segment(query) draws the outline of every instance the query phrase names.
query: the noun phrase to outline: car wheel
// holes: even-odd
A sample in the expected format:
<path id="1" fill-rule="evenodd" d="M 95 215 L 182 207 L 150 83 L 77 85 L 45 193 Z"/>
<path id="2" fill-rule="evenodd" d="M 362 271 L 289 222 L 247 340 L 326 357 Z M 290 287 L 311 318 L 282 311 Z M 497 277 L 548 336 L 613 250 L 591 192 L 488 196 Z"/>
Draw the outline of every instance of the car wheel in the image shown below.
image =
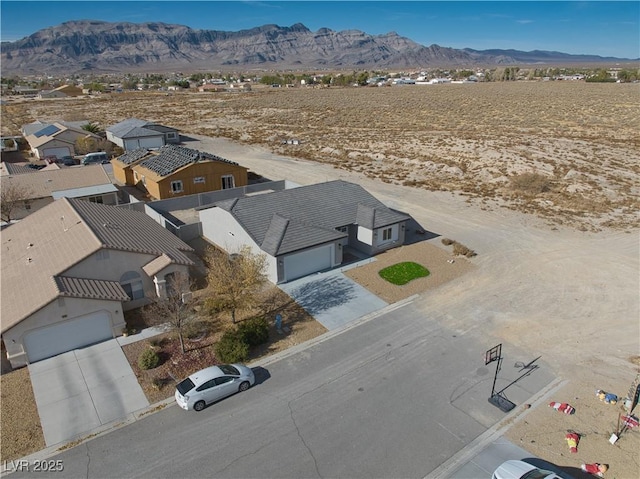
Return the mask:
<path id="1" fill-rule="evenodd" d="M 205 407 L 205 402 L 203 401 L 199 401 L 195 403 L 193 407 L 195 411 L 202 411 Z"/>
<path id="2" fill-rule="evenodd" d="M 240 384 L 239 389 L 240 392 L 248 390 L 250 386 L 250 383 L 247 381 L 245 381 Z"/>

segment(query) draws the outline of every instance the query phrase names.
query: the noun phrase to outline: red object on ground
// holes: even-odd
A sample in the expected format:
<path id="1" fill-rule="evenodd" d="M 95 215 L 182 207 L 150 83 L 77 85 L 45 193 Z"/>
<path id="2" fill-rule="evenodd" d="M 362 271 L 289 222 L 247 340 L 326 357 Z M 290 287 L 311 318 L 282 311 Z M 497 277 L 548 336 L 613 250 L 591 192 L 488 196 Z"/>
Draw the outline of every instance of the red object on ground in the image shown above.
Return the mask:
<path id="1" fill-rule="evenodd" d="M 635 417 L 630 415 L 626 416 L 622 416 L 623 424 L 624 425 L 630 428 L 638 427 L 640 424 L 639 420 Z"/>
<path id="2" fill-rule="evenodd" d="M 576 411 L 575 410 L 572 406 L 567 403 L 551 402 L 548 407 L 550 407 L 566 414 L 572 414 Z"/>
<path id="3" fill-rule="evenodd" d="M 591 464 L 582 464 L 581 467 L 582 470 L 591 474 L 595 475 L 599 477 L 604 477 L 604 472 L 608 471 L 608 466 L 604 464 L 595 463 Z"/>
<path id="4" fill-rule="evenodd" d="M 569 433 L 567 434 L 566 434 L 565 438 L 568 444 L 571 453 L 576 453 L 578 452 L 577 448 L 580 438 L 578 434 L 576 433 Z"/>

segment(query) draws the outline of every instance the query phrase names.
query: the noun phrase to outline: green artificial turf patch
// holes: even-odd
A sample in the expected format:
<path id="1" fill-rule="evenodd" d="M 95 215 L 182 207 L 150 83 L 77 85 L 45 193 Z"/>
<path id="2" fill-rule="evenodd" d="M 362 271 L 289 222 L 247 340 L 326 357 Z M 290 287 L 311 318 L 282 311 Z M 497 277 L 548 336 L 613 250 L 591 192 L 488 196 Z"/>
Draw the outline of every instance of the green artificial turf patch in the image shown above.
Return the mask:
<path id="1" fill-rule="evenodd" d="M 384 279 L 389 282 L 396 285 L 403 285 L 417 278 L 429 276 L 430 272 L 424 267 L 414 262 L 403 262 L 385 268 L 379 271 L 379 275 Z"/>

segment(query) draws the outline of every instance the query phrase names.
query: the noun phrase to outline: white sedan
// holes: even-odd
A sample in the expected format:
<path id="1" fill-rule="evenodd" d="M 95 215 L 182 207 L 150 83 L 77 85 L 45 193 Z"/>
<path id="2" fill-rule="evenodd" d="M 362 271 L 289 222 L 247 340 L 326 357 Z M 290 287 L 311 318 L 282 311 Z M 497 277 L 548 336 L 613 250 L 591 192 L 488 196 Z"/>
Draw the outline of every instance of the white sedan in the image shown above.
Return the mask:
<path id="1" fill-rule="evenodd" d="M 232 364 L 230 365 L 221 365 L 209 367 L 198 371 L 182 381 L 176 386 L 175 398 L 178 405 L 185 410 L 201 411 L 209 404 L 241 391 L 245 391 L 255 384 L 255 375 L 251 369 L 241 364 Z"/>
<path id="2" fill-rule="evenodd" d="M 493 479 L 563 479 L 551 471 L 540 469 L 526 462 L 518 460 L 508 460 L 500 465 L 493 474 Z"/>

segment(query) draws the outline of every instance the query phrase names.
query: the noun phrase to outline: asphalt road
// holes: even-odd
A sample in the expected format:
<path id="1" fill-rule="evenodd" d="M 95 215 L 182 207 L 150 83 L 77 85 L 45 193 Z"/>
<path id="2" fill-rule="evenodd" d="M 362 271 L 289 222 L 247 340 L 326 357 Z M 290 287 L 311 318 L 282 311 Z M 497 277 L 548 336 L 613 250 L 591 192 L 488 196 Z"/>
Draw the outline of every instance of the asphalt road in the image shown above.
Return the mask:
<path id="1" fill-rule="evenodd" d="M 252 477 L 289 478 L 338 477 L 361 478 L 423 478 L 504 417 L 505 413 L 486 401 L 492 389 L 494 367 L 484 365 L 484 351 L 495 345 L 476 328 L 467 333 L 448 330 L 421 314 L 411 303 L 257 370 L 259 383 L 248 391 L 226 399 L 198 413 L 171 407 L 50 458 L 63 461 L 64 473 L 15 473 L 10 477 L 105 477 L 248 478 Z M 531 361 L 535 357 L 503 345 L 503 354 L 510 359 L 504 362 L 496 386 L 516 404 L 522 404 L 553 380 L 552 371 L 539 359 L 536 368 L 522 373 L 513 363 Z"/>

